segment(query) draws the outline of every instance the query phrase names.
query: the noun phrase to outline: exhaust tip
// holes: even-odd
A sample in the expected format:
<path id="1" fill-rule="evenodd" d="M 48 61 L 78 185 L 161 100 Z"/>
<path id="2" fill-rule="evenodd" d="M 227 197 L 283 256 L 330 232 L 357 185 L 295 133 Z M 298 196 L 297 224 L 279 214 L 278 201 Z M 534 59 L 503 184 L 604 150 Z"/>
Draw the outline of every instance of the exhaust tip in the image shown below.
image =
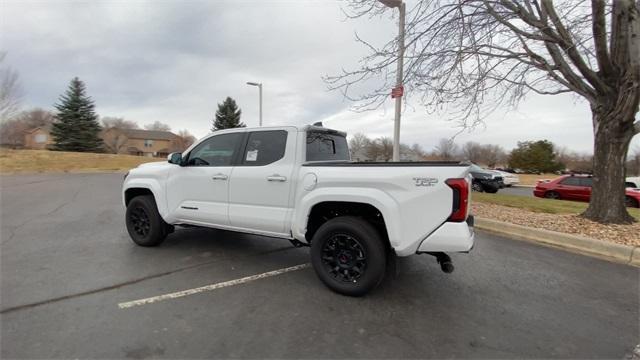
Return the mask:
<path id="1" fill-rule="evenodd" d="M 443 272 L 449 274 L 453 272 L 455 268 L 452 262 L 448 261 L 440 263 L 441 269 Z"/>

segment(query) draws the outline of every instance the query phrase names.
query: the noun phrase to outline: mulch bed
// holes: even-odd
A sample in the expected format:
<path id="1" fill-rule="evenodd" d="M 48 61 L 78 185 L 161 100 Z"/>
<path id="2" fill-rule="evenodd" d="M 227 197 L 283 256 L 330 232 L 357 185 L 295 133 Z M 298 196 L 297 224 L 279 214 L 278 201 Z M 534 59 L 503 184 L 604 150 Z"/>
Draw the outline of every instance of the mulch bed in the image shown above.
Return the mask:
<path id="1" fill-rule="evenodd" d="M 640 222 L 629 225 L 605 225 L 582 218 L 577 215 L 539 213 L 510 207 L 476 202 L 472 204 L 472 212 L 477 216 L 529 227 L 544 229 L 560 232 L 580 235 L 605 241 L 634 246 L 640 246 Z"/>

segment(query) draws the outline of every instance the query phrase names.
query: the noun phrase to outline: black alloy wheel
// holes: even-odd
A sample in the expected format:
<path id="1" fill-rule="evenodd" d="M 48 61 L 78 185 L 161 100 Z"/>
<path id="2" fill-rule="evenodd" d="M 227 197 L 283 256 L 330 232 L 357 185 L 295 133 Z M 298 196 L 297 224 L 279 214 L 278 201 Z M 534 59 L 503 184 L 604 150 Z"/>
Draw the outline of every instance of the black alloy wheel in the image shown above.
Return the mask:
<path id="1" fill-rule="evenodd" d="M 135 207 L 130 214 L 131 218 L 131 222 L 133 226 L 133 230 L 140 236 L 145 237 L 149 234 L 151 226 L 150 220 L 148 215 L 144 208 L 140 207 Z"/>
<path id="2" fill-rule="evenodd" d="M 362 296 L 375 288 L 382 280 L 385 274 L 387 258 L 387 246 L 380 230 L 375 227 L 372 223 L 360 217 L 348 216 L 340 216 L 329 220 L 316 231 L 311 242 L 311 260 L 315 273 L 325 285 L 337 293 L 350 296 Z"/>
<path id="3" fill-rule="evenodd" d="M 137 245 L 144 246 L 156 246 L 163 242 L 167 235 L 173 231 L 173 227 L 165 222 L 160 215 L 157 208 L 154 197 L 150 195 L 142 195 L 135 197 L 128 202 L 125 217 L 127 230 L 131 238 Z"/>
<path id="4" fill-rule="evenodd" d="M 325 269 L 333 278 L 339 281 L 350 283 L 355 283 L 363 276 L 367 266 L 367 259 L 365 251 L 361 243 L 353 237 L 347 234 L 335 234 L 328 239 L 325 243 L 322 250 L 322 262 Z"/>

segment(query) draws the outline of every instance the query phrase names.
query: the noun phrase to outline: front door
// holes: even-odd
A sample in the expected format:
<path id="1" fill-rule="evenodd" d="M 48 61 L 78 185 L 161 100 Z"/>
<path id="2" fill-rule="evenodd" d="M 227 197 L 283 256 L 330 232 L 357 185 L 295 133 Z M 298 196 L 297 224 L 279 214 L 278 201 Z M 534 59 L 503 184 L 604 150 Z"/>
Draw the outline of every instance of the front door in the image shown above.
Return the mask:
<path id="1" fill-rule="evenodd" d="M 255 130 L 248 134 L 247 143 L 241 158 L 232 172 L 229 193 L 229 214 L 231 226 L 254 231 L 282 234 L 288 234 L 286 219 L 290 218 L 291 204 L 291 193 L 296 144 L 296 132 L 292 130 Z"/>
<path id="2" fill-rule="evenodd" d="M 234 157 L 238 156 L 245 132 L 215 135 L 205 140 L 193 148 L 191 152 L 185 155 L 184 166 L 177 167 L 172 170 L 167 181 L 167 193 L 168 207 L 178 220 L 215 225 L 229 226 L 228 207 L 229 181 L 233 166 Z"/>

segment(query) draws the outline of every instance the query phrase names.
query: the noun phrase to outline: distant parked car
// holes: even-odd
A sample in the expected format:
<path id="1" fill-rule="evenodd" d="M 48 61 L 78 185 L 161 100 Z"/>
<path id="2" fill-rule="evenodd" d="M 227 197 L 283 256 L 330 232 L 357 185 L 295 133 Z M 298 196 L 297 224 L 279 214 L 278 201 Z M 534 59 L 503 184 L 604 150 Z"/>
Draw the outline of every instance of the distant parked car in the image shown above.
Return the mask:
<path id="1" fill-rule="evenodd" d="M 472 185 L 472 190 L 480 192 L 495 193 L 500 189 L 504 187 L 503 177 L 496 172 L 488 170 L 483 169 L 475 164 L 471 164 L 469 168 L 469 172 L 472 176 L 473 180 Z"/>
<path id="2" fill-rule="evenodd" d="M 504 171 L 498 170 L 491 170 L 497 173 L 501 176 L 503 177 L 503 182 L 506 187 L 510 187 L 514 185 L 518 185 L 520 183 L 520 179 L 518 175 Z"/>
<path id="3" fill-rule="evenodd" d="M 593 179 L 591 176 L 575 175 L 563 175 L 553 180 L 545 182 L 538 182 L 534 190 L 534 196 L 543 198 L 569 200 L 582 201 L 588 202 L 590 198 Z M 640 190 L 637 189 L 627 188 L 625 192 L 625 204 L 629 207 L 640 207 Z"/>
<path id="4" fill-rule="evenodd" d="M 627 177 L 625 180 L 626 187 L 629 188 L 640 188 L 640 177 Z"/>

